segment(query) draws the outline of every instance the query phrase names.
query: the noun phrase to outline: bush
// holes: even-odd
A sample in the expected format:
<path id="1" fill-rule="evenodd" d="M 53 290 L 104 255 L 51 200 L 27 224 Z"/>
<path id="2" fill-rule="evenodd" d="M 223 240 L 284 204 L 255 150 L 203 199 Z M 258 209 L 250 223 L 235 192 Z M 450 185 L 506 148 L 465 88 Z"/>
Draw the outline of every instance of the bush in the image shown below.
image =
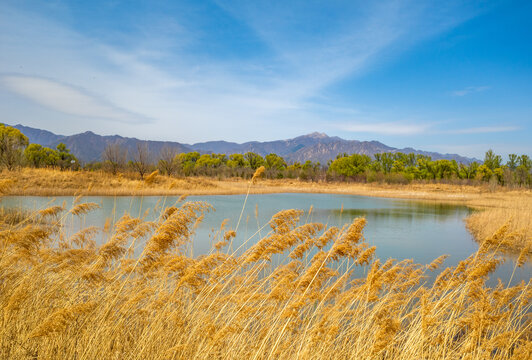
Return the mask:
<path id="1" fill-rule="evenodd" d="M 384 181 L 388 184 L 401 184 L 405 185 L 410 183 L 412 181 L 406 177 L 404 173 L 389 173 L 384 176 Z"/>

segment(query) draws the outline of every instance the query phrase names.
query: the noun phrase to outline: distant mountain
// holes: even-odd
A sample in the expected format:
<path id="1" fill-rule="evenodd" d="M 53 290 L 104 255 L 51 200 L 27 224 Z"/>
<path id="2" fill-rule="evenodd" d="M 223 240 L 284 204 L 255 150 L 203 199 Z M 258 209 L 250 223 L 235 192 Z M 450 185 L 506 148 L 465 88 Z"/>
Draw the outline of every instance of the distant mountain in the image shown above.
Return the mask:
<path id="1" fill-rule="evenodd" d="M 127 148 L 130 155 L 135 152 L 138 143 L 146 144 L 151 154 L 158 154 L 164 146 L 173 148 L 180 152 L 197 151 L 201 153 L 223 153 L 227 154 L 253 152 L 264 156 L 270 153 L 275 153 L 283 157 L 289 162 L 303 162 L 307 160 L 318 161 L 324 164 L 338 155 L 344 153 L 350 154 L 355 153 L 372 156 L 377 153 L 388 152 L 397 152 L 421 154 L 432 157 L 432 159 L 447 159 L 465 163 L 479 160 L 454 154 L 443 154 L 418 150 L 411 148 L 400 149 L 391 147 L 376 141 L 367 141 L 347 140 L 337 137 L 331 137 L 323 133 L 316 132 L 291 139 L 262 142 L 254 141 L 240 144 L 226 141 L 211 141 L 189 145 L 176 142 L 150 141 L 123 137 L 117 135 L 111 136 L 101 136 L 89 131 L 69 136 L 58 135 L 48 131 L 19 125 L 13 125 L 28 137 L 31 143 L 35 143 L 54 148 L 61 142 L 65 143 L 70 150 L 81 160 L 87 162 L 100 160 L 103 152 L 108 144 L 118 143 Z"/>
<path id="2" fill-rule="evenodd" d="M 30 143 L 35 143 L 43 145 L 48 144 L 59 143 L 61 139 L 66 137 L 63 135 L 58 135 L 46 130 L 37 129 L 25 126 L 19 124 L 12 126 L 19 130 L 28 137 Z"/>
<path id="3" fill-rule="evenodd" d="M 270 153 L 275 153 L 285 158 L 289 161 L 305 161 L 307 160 L 320 161 L 324 160 L 315 156 L 305 157 L 304 149 L 309 149 L 317 145 L 325 145 L 325 147 L 336 141 L 346 141 L 336 137 L 330 137 L 325 134 L 315 132 L 310 134 L 286 140 L 281 140 L 266 142 L 260 142 L 254 141 L 241 144 L 222 141 L 217 141 L 198 143 L 189 146 L 193 149 L 199 151 L 230 154 L 235 153 L 254 152 L 264 156 Z M 335 155 L 329 158 L 336 158 L 336 153 Z M 327 160 L 329 159 L 326 155 Z"/>
<path id="4" fill-rule="evenodd" d="M 264 156 L 270 153 L 275 153 L 283 157 L 290 162 L 298 161 L 303 162 L 307 160 L 318 161 L 324 164 L 331 159 L 335 159 L 338 154 L 346 153 L 348 154 L 357 153 L 372 156 L 377 153 L 390 152 L 394 153 L 398 152 L 419 154 L 430 156 L 435 160 L 440 159 L 456 160 L 457 162 L 468 163 L 479 160 L 462 156 L 455 154 L 443 154 L 418 150 L 411 148 L 400 149 L 391 147 L 377 141 L 367 141 L 347 140 L 337 137 L 330 137 L 323 133 L 314 132 L 310 134 L 291 139 L 266 142 L 247 142 L 241 144 L 223 141 L 215 141 L 199 143 L 188 146 L 193 149 L 202 152 L 224 153 L 228 154 L 235 153 L 244 153 L 250 151 L 257 153 Z"/>
<path id="5" fill-rule="evenodd" d="M 33 128 L 20 125 L 13 125 L 29 138 L 30 143 L 35 143 L 54 148 L 60 143 L 64 143 L 78 159 L 84 162 L 100 161 L 104 150 L 110 144 L 118 143 L 127 149 L 130 158 L 137 151 L 137 143 L 146 144 L 148 149 L 151 154 L 159 154 L 163 147 L 175 148 L 177 152 L 186 152 L 193 151 L 188 147 L 176 142 L 154 141 L 141 140 L 134 138 L 129 138 L 116 135 L 110 136 L 102 136 L 89 131 L 83 133 L 67 136 L 54 134 L 48 131 Z"/>
<path id="6" fill-rule="evenodd" d="M 121 137 L 117 135 L 109 136 L 104 136 L 98 135 L 90 131 L 84 133 L 72 135 L 64 138 L 59 141 L 66 144 L 69 149 L 81 160 L 86 161 L 97 161 L 101 160 L 102 154 L 106 147 L 110 144 L 118 143 L 127 149 L 130 159 L 137 150 L 137 144 L 147 145 L 150 154 L 158 155 L 163 147 L 169 147 L 175 149 L 178 153 L 191 151 L 191 149 L 177 142 L 153 141 L 141 140 L 134 138 Z"/>

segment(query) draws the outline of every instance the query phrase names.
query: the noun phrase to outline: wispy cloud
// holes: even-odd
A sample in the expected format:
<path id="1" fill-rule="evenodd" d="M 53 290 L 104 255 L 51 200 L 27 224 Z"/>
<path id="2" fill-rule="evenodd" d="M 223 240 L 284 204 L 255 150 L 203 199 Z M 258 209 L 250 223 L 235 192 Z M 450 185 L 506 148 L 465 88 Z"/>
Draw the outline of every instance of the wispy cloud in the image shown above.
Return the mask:
<path id="1" fill-rule="evenodd" d="M 487 90 L 491 88 L 490 86 L 471 86 L 460 90 L 456 90 L 451 92 L 451 95 L 460 97 L 468 95 L 474 93 L 482 92 Z"/>
<path id="2" fill-rule="evenodd" d="M 397 122 L 383 122 L 379 123 L 351 123 L 340 125 L 340 128 L 345 131 L 356 133 L 367 133 L 387 135 L 413 135 L 425 133 L 432 126 L 428 124 L 412 124 Z"/>
<path id="3" fill-rule="evenodd" d="M 279 72 L 275 91 L 287 93 L 294 97 L 302 98 L 316 95 L 323 89 L 339 80 L 364 74 L 374 66 L 383 61 L 381 55 L 386 52 L 388 60 L 413 45 L 447 30 L 476 15 L 475 11 L 464 11 L 452 1 L 443 6 L 432 7 L 430 3 L 420 4 L 406 0 L 401 1 L 366 2 L 364 7 L 356 6 L 348 7 L 335 14 L 334 22 L 324 21 L 324 13 L 337 5 L 331 5 L 330 8 L 305 2 L 302 9 L 300 2 L 249 2 L 245 1 L 225 2 L 217 1 L 220 7 L 239 20 L 245 22 L 271 49 Z"/>
<path id="4" fill-rule="evenodd" d="M 521 128 L 520 127 L 514 126 L 486 126 L 482 127 L 466 128 L 461 129 L 453 130 L 448 131 L 448 133 L 457 134 L 472 134 L 491 133 L 510 132 L 517 131 Z"/>
<path id="5" fill-rule="evenodd" d="M 201 30 L 190 28 L 191 21 L 183 21 L 187 14 L 176 14 L 169 29 L 175 28 L 177 33 L 165 33 L 163 43 L 151 40 L 160 38 L 161 29 L 149 24 L 138 34 L 119 33 L 107 35 L 115 39 L 125 37 L 127 46 L 114 46 L 116 42 L 79 32 L 52 18 L 0 4 L 0 67 L 6 76 L 0 84 L 2 88 L 55 111 L 73 116 L 75 120 L 90 118 L 135 122 L 136 126 L 118 130 L 115 125 L 100 120 L 98 127 L 102 133 L 120 132 L 129 136 L 161 138 L 190 142 L 219 138 L 230 140 L 275 138 L 300 134 L 307 129 L 309 123 L 326 127 L 332 122 L 352 117 L 352 109 L 335 109 L 334 102 L 321 101 L 331 85 L 367 72 L 384 58 L 388 59 L 431 36 L 441 33 L 474 16 L 475 12 L 457 10 L 455 5 L 436 6 L 415 4 L 407 0 L 384 2 L 364 2 L 345 11 L 332 3 L 330 10 L 334 10 L 334 22 L 324 17 L 323 5 L 315 6 L 306 2 L 237 2 L 220 5 L 227 14 L 248 27 L 267 50 L 260 56 L 227 59 L 204 53 L 199 55 L 190 49 L 203 47 Z M 350 124 L 347 131 L 381 134 L 418 134 L 428 131 L 428 126 L 389 122 L 387 117 L 377 124 Z M 51 131 L 58 121 L 52 113 L 40 118 Z M 86 121 L 72 121 L 69 125 L 73 131 L 89 128 Z M 159 16 L 150 16 L 156 22 Z M 4 114 L 11 110 L 3 107 Z M 27 118 L 36 117 L 28 112 Z"/>
<path id="6" fill-rule="evenodd" d="M 366 121 L 368 122 L 344 123 L 339 125 L 338 128 L 345 131 L 356 133 L 368 133 L 386 135 L 416 135 L 420 134 L 435 135 L 452 134 L 456 135 L 463 134 L 482 134 L 508 132 L 518 131 L 521 128 L 517 126 L 489 126 L 465 128 L 445 129 L 441 128 L 441 124 L 431 123 L 384 122 L 380 121 Z"/>
<path id="7" fill-rule="evenodd" d="M 52 80 L 38 77 L 9 75 L 0 78 L 7 88 L 21 95 L 30 99 L 43 106 L 66 114 L 84 117 L 103 118 L 103 119 L 129 123 L 140 123 L 149 122 L 150 120 L 146 118 L 130 112 L 113 105 L 106 101 L 89 94 L 85 91 L 69 85 L 60 83 Z"/>

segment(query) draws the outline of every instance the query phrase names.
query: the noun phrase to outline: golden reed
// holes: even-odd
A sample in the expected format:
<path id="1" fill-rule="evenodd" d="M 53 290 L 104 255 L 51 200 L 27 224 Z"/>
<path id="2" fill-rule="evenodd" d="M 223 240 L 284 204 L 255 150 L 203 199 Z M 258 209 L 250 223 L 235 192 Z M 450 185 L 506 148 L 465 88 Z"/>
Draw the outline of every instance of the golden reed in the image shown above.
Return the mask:
<path id="1" fill-rule="evenodd" d="M 366 219 L 359 218 L 343 228 L 301 222 L 302 212 L 294 209 L 280 212 L 269 221 L 269 232 L 260 239 L 250 239 L 233 252 L 229 245 L 237 233 L 223 224 L 210 254 L 197 257 L 187 255 L 195 225 L 210 206 L 200 202 L 187 202 L 163 210 L 156 221 L 147 221 L 125 215 L 110 228 L 110 224 L 97 228 L 88 228 L 68 237 L 62 225 L 66 219 L 84 216 L 97 206 L 90 203 L 78 203 L 71 209 L 56 207 L 18 217 L 2 213 L 0 225 L 0 359 L 416 359 L 527 359 L 532 352 L 531 312 L 532 282 L 509 286 L 487 287 L 486 280 L 500 262 L 497 243 L 492 239 L 481 244 L 478 251 L 454 267 L 445 268 L 429 283 L 426 278 L 443 264 L 444 256 L 427 265 L 414 264 L 410 261 L 381 260 L 375 257 L 375 248 L 368 245 L 363 236 Z M 491 235 L 496 238 L 508 231 L 503 227 Z M 364 268 L 364 276 L 356 277 L 353 270 Z M 106 237 L 105 243 L 97 245 L 96 236 Z M 529 253 L 523 253 L 523 261 L 528 261 Z"/>

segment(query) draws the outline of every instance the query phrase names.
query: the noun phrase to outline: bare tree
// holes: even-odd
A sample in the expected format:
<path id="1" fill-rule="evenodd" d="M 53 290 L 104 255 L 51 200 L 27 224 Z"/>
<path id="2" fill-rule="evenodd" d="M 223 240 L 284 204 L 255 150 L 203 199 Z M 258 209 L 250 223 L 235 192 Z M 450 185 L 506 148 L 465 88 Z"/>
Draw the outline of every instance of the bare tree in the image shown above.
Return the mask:
<path id="1" fill-rule="evenodd" d="M 123 147 L 117 142 L 112 144 L 107 145 L 102 155 L 105 167 L 111 171 L 113 175 L 116 175 L 118 171 L 124 168 L 126 164 L 127 158 L 127 149 Z"/>
<path id="2" fill-rule="evenodd" d="M 164 146 L 160 152 L 160 159 L 158 163 L 159 168 L 163 174 L 171 176 L 173 175 L 177 168 L 177 164 L 176 157 L 178 153 L 177 149 L 169 146 Z"/>
<path id="3" fill-rule="evenodd" d="M 146 143 L 137 142 L 136 152 L 135 152 L 132 164 L 133 169 L 140 174 L 141 179 L 144 179 L 144 175 L 149 171 L 151 163 L 150 158 L 150 153 L 148 147 Z"/>

